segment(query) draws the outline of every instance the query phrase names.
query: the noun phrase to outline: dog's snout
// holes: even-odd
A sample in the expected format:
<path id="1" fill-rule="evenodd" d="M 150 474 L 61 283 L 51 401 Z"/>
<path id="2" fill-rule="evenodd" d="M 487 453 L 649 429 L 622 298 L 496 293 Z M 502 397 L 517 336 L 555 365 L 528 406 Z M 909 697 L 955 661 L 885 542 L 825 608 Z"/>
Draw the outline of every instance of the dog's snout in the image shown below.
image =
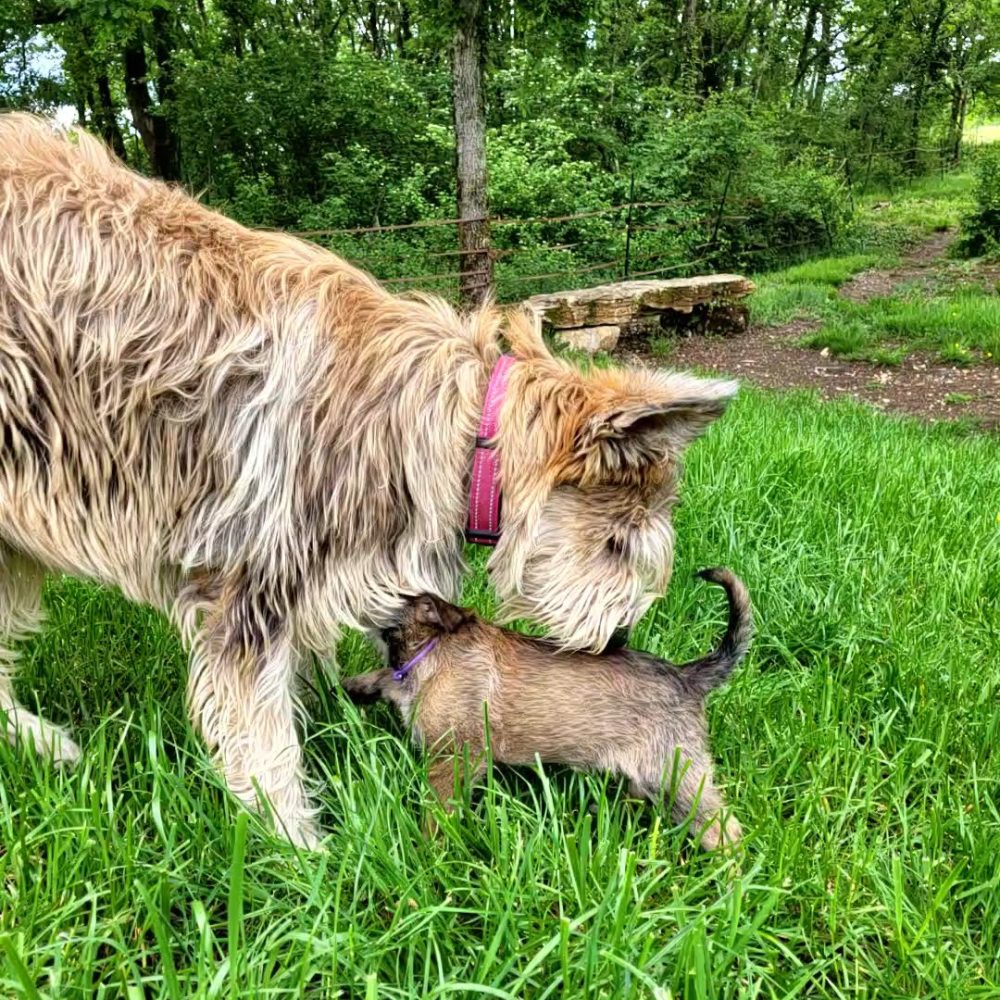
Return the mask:
<path id="1" fill-rule="evenodd" d="M 627 644 L 629 637 L 629 629 L 626 627 L 618 627 L 612 634 L 604 650 L 605 653 L 613 652 L 622 648 Z"/>

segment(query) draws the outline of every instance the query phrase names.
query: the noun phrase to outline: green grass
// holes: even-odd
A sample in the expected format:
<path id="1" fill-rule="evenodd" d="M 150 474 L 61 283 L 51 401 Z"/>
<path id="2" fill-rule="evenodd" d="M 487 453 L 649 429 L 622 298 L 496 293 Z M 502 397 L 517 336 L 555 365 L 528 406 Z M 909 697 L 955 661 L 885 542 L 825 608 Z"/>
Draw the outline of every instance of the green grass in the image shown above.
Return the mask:
<path id="1" fill-rule="evenodd" d="M 828 315 L 836 310 L 836 289 L 856 274 L 879 263 L 886 263 L 886 258 L 873 254 L 853 254 L 845 256 L 818 258 L 775 273 L 755 276 L 756 291 L 751 295 L 750 304 L 753 322 L 765 325 L 779 325 L 798 319 Z"/>
<path id="2" fill-rule="evenodd" d="M 828 347 L 831 352 L 848 358 L 873 360 L 894 358 L 899 361 L 912 350 L 924 350 L 934 353 L 942 362 L 965 365 L 980 361 L 994 364 L 1000 357 L 1000 296 L 967 287 L 950 295 L 928 296 L 912 289 L 905 297 L 876 299 L 864 304 L 831 301 L 825 304 L 826 321 L 820 330 L 804 338 L 803 343 L 816 348 Z"/>
<path id="3" fill-rule="evenodd" d="M 828 286 L 839 287 L 856 274 L 879 263 L 884 263 L 884 259 L 874 254 L 854 254 L 849 256 L 818 258 L 792 267 L 780 272 L 780 280 L 783 284 L 801 286 Z"/>
<path id="4" fill-rule="evenodd" d="M 833 286 L 798 282 L 786 283 L 778 276 L 755 277 L 756 289 L 750 299 L 751 321 L 757 325 L 781 325 L 799 319 L 812 319 L 826 314 L 835 308 L 835 290 Z"/>
<path id="5" fill-rule="evenodd" d="M 666 361 L 671 357 L 675 350 L 676 342 L 675 338 L 667 335 L 653 336 L 649 341 L 648 344 L 651 355 L 661 361 Z"/>
<path id="6" fill-rule="evenodd" d="M 844 248 L 864 251 L 817 259 L 780 271 L 755 277 L 757 288 L 750 301 L 752 320 L 759 325 L 782 325 L 797 321 L 813 321 L 819 329 L 803 337 L 802 343 L 849 359 L 899 365 L 914 350 L 928 351 L 940 361 L 953 364 L 996 363 L 1000 357 L 1000 297 L 993 272 L 978 270 L 977 262 L 942 260 L 910 281 L 900 281 L 890 296 L 861 303 L 845 300 L 836 290 L 854 275 L 868 268 L 889 268 L 899 264 L 899 252 L 940 227 L 938 223 L 954 226 L 968 201 L 970 178 L 962 173 L 927 178 L 894 195 L 887 208 L 883 199 L 889 195 L 875 195 L 860 208 L 859 221 Z M 879 205 L 884 206 L 876 221 L 870 210 Z"/>
<path id="7" fill-rule="evenodd" d="M 749 391 L 689 454 L 677 520 L 678 554 L 674 583 L 636 632 L 637 644 L 681 660 L 709 647 L 723 625 L 719 593 L 691 579 L 696 567 L 727 562 L 743 575 L 754 597 L 759 628 L 749 659 L 710 704 L 710 725 L 721 781 L 748 837 L 737 859 L 701 855 L 668 818 L 626 800 L 615 782 L 559 770 L 500 770 L 448 826 L 442 843 L 424 843 L 418 832 L 420 809 L 429 799 L 419 762 L 382 706 L 361 717 L 336 692 L 320 688 L 306 748 L 331 837 L 326 855 L 299 856 L 232 804 L 183 718 L 184 657 L 168 627 L 155 615 L 88 585 L 55 581 L 46 592 L 51 623 L 26 649 L 19 690 L 55 721 L 70 724 L 85 750 L 78 770 L 64 774 L 0 743 L 0 995 L 60 997 L 583 997 L 646 998 L 933 997 L 939 1000 L 996 997 L 1000 988 L 1000 752 L 1000 510 L 995 439 L 887 419 L 860 406 Z M 363 668 L 372 654 L 352 636 L 340 649 L 348 672 Z M 468 595 L 489 609 L 478 564 Z"/>
<path id="8" fill-rule="evenodd" d="M 972 402 L 975 398 L 972 394 L 960 392 L 950 392 L 945 395 L 945 402 L 951 406 L 960 406 Z"/>
<path id="9" fill-rule="evenodd" d="M 971 174 L 962 172 L 954 172 L 941 175 L 929 175 L 909 183 L 904 187 L 869 194 L 858 205 L 857 218 L 843 241 L 845 246 L 859 253 L 873 253 L 880 256 L 890 256 L 903 250 L 934 232 L 958 228 L 962 219 L 973 207 Z"/>

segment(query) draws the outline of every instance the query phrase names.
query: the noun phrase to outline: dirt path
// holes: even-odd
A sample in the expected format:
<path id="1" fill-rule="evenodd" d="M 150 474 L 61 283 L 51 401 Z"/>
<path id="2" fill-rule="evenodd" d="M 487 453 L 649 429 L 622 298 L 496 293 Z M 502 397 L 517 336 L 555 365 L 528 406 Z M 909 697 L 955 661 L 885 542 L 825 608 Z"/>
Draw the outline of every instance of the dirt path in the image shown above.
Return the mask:
<path id="1" fill-rule="evenodd" d="M 936 233 L 910 250 L 896 267 L 882 270 L 874 269 L 861 272 L 839 288 L 839 294 L 844 298 L 857 302 L 866 302 L 874 298 L 888 296 L 898 286 L 905 283 L 933 279 L 936 269 L 957 237 L 957 233 L 951 229 Z"/>
<path id="2" fill-rule="evenodd" d="M 798 346 L 797 340 L 820 325 L 817 321 L 799 321 L 778 327 L 753 327 L 744 334 L 725 338 L 697 336 L 679 339 L 667 363 L 674 368 L 698 367 L 737 377 L 767 388 L 816 388 L 827 400 L 852 396 L 883 410 L 902 413 L 933 421 L 971 419 L 985 429 L 1000 429 L 1000 366 L 957 367 L 940 363 L 927 354 L 914 353 L 899 366 L 889 367 L 831 357 L 828 352 Z M 894 269 L 863 271 L 842 287 L 839 293 L 857 302 L 889 294 L 898 284 L 925 280 L 933 284 L 935 271 L 955 234 L 938 233 L 914 249 Z"/>

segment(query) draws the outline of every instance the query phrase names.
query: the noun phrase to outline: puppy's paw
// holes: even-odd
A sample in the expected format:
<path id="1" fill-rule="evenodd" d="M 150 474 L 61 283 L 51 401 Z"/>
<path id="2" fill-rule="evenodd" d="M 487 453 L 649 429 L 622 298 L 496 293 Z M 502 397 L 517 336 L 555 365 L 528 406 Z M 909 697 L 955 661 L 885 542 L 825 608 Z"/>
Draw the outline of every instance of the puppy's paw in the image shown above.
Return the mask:
<path id="1" fill-rule="evenodd" d="M 379 670 L 340 679 L 340 685 L 349 698 L 356 704 L 369 704 L 381 700 L 383 685 L 387 671 Z"/>
<path id="2" fill-rule="evenodd" d="M 703 848 L 708 851 L 720 850 L 729 853 L 739 844 L 743 837 L 742 829 L 738 821 L 731 814 L 724 817 L 715 817 L 701 833 L 700 843 Z"/>

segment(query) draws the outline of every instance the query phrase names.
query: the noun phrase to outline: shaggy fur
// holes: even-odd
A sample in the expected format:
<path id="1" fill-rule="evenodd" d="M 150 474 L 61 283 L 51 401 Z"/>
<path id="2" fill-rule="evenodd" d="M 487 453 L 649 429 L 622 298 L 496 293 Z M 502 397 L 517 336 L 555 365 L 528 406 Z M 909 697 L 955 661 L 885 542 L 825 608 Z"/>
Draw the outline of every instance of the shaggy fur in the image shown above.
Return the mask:
<path id="1" fill-rule="evenodd" d="M 401 624 L 385 634 L 394 667 L 406 662 L 434 639 L 437 644 L 399 681 L 388 668 L 344 680 L 343 687 L 359 703 L 381 698 L 393 703 L 412 730 L 414 741 L 430 751 L 429 779 L 436 794 L 446 803 L 452 793 L 458 761 L 471 763 L 473 779 L 485 773 L 487 745 L 495 762 L 525 765 L 540 761 L 610 771 L 628 778 L 632 794 L 658 803 L 669 791 L 676 820 L 682 821 L 691 815 L 704 847 L 711 849 L 740 839 L 740 825 L 725 813 L 723 800 L 714 782 L 704 709 L 705 695 L 724 681 L 746 652 L 751 632 L 751 606 L 743 583 L 727 569 L 712 569 L 699 574 L 725 587 L 730 605 L 728 629 L 717 651 L 679 667 L 640 652 L 620 651 L 599 656 L 559 651 L 554 646 L 482 622 L 471 612 L 422 594 L 411 602 Z"/>
<path id="2" fill-rule="evenodd" d="M 370 277 L 322 248 L 283 235 L 247 230 L 171 188 L 128 171 L 85 133 L 66 138 L 38 118 L 0 115 L 0 636 L 5 643 L 36 628 L 43 572 L 64 572 L 109 584 L 172 615 L 191 650 L 188 698 L 192 720 L 216 755 L 231 791 L 253 806 L 261 789 L 288 835 L 299 844 L 314 844 L 318 835 L 303 784 L 294 681 L 305 651 L 327 653 L 344 625 L 376 630 L 395 621 L 405 592 L 457 593 L 462 567 L 462 538 L 476 430 L 489 373 L 500 352 L 502 316 L 492 307 L 464 317 L 436 298 L 391 296 Z M 673 546 L 669 513 L 683 447 L 723 410 L 736 385 L 675 374 L 624 371 L 583 374 L 550 357 L 531 319 L 516 313 L 506 325 L 506 339 L 519 358 L 500 419 L 505 532 L 489 565 L 508 612 L 533 615 L 567 646 L 601 648 L 618 625 L 632 623 L 669 579 Z M 21 733 L 64 760 L 79 753 L 70 738 L 17 705 L 7 649 L 0 659 L 0 704 L 10 739 Z"/>

